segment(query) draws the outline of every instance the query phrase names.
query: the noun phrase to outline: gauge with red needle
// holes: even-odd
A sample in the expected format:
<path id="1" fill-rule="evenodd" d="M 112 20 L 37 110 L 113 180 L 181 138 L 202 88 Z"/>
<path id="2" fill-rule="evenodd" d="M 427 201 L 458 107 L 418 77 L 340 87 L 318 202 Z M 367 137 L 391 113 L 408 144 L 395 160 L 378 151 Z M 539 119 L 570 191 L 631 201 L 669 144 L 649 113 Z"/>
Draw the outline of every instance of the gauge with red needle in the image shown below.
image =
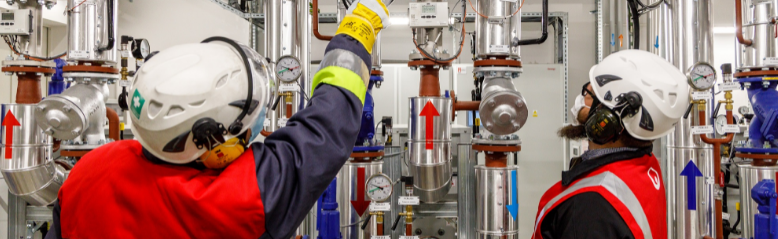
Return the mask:
<path id="1" fill-rule="evenodd" d="M 389 199 L 393 191 L 393 184 L 391 179 L 387 175 L 380 173 L 370 176 L 365 185 L 368 198 L 372 201 L 381 202 L 385 201 Z"/>
<path id="2" fill-rule="evenodd" d="M 708 90 L 712 88 L 716 82 L 716 72 L 714 67 L 707 63 L 703 62 L 700 62 L 691 67 L 687 76 L 690 84 L 694 89 L 702 91 Z"/>
<path id="3" fill-rule="evenodd" d="M 293 82 L 299 79 L 302 74 L 302 69 L 300 61 L 296 58 L 292 56 L 284 56 L 279 58 L 276 64 L 276 76 L 280 81 L 288 83 Z"/>

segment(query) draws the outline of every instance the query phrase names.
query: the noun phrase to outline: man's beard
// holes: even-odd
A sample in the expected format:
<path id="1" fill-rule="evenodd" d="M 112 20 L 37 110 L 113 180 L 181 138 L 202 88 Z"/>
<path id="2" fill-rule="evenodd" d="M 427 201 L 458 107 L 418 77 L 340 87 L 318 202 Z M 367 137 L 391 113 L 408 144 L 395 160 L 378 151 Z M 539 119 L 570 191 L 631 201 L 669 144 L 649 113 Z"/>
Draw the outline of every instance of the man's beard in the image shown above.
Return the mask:
<path id="1" fill-rule="evenodd" d="M 559 137 L 575 140 L 585 139 L 587 138 L 585 130 L 585 127 L 582 125 L 575 126 L 571 125 L 567 125 L 559 129 L 557 133 Z"/>

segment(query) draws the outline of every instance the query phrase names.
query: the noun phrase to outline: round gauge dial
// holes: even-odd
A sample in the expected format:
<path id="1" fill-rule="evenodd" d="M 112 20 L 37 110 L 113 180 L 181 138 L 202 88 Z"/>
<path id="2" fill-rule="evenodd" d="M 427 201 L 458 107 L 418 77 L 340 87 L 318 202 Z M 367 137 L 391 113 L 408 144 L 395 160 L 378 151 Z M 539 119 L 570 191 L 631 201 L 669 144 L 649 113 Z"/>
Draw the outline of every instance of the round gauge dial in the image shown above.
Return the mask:
<path id="1" fill-rule="evenodd" d="M 719 135 L 723 135 L 727 134 L 724 132 L 724 127 L 727 123 L 727 120 L 726 115 L 718 115 L 715 119 L 714 127 L 717 134 Z"/>
<path id="2" fill-rule="evenodd" d="M 366 191 L 368 198 L 372 201 L 380 202 L 385 201 L 390 198 L 393 191 L 393 186 L 392 181 L 387 175 L 378 173 L 374 175 L 369 178 L 366 184 Z"/>
<path id="3" fill-rule="evenodd" d="M 690 70 L 687 76 L 689 83 L 694 89 L 699 90 L 708 90 L 713 87 L 716 82 L 716 72 L 714 67 L 707 63 L 701 62 L 694 65 Z"/>
<path id="4" fill-rule="evenodd" d="M 150 53 L 150 45 L 147 39 L 134 39 L 131 46 L 132 52 L 133 57 L 137 59 L 145 59 Z"/>
<path id="5" fill-rule="evenodd" d="M 751 108 L 747 106 L 742 106 L 738 108 L 738 112 L 742 115 L 750 114 L 754 114 L 751 112 Z"/>
<path id="6" fill-rule="evenodd" d="M 291 82 L 295 81 L 301 77 L 302 73 L 302 67 L 300 61 L 296 58 L 292 56 L 283 56 L 277 61 L 276 68 L 276 75 L 280 81 L 285 82 Z"/>

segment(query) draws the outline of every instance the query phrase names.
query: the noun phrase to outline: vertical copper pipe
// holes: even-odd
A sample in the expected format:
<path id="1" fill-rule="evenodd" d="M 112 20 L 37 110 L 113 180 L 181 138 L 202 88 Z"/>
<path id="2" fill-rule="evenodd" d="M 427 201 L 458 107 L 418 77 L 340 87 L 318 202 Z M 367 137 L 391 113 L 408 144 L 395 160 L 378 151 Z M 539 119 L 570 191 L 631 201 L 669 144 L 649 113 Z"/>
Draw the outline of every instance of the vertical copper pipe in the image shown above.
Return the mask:
<path id="1" fill-rule="evenodd" d="M 722 143 L 726 143 L 730 142 L 734 138 L 734 134 L 728 132 L 726 138 L 720 139 L 711 139 L 706 136 L 708 135 L 702 134 L 700 136 L 702 141 L 709 144 L 713 145 L 714 169 L 714 173 L 716 174 L 714 177 L 716 186 L 721 184 L 721 177 L 717 176 L 719 175 L 721 170 L 719 160 L 716 159 L 720 157 L 720 148 Z M 722 203 L 722 199 L 715 199 L 715 215 L 717 228 L 716 237 L 718 239 L 723 239 L 723 220 L 721 212 L 723 211 Z M 706 126 L 706 121 L 705 112 L 704 109 L 699 111 L 699 121 L 701 126 Z M 727 120 L 727 124 L 732 124 L 733 122 L 732 111 L 727 109 L 726 114 Z"/>
<path id="2" fill-rule="evenodd" d="M 292 110 L 293 106 L 291 102 L 287 102 L 286 105 L 286 118 L 291 118 L 292 114 Z"/>
<path id="3" fill-rule="evenodd" d="M 410 223 L 406 222 L 406 236 L 412 236 L 413 234 L 413 228 L 412 223 Z"/>
<path id="4" fill-rule="evenodd" d="M 319 11 L 318 4 L 318 0 L 312 0 L 312 4 L 311 2 L 312 8 L 312 27 L 313 35 L 318 39 L 324 41 L 330 41 L 333 37 L 334 36 L 323 35 L 319 33 L 319 24 L 318 9 Z"/>
<path id="5" fill-rule="evenodd" d="M 485 155 L 485 166 L 487 167 L 502 168 L 507 167 L 507 154 L 499 152 L 487 152 Z"/>
<path id="6" fill-rule="evenodd" d="M 377 223 L 377 228 L 376 230 L 377 236 L 383 236 L 384 234 L 384 226 L 382 222 L 378 222 L 380 223 Z"/>
<path id="7" fill-rule="evenodd" d="M 119 117 L 116 111 L 111 108 L 106 107 L 106 116 L 108 120 L 109 126 L 109 138 L 113 139 L 115 141 L 119 141 L 120 139 L 120 122 Z"/>
<path id="8" fill-rule="evenodd" d="M 427 66 L 419 70 L 421 71 L 421 76 L 419 94 L 420 97 L 439 97 L 440 95 L 439 72 L 439 68 L 435 69 L 435 67 Z"/>
<path id="9" fill-rule="evenodd" d="M 34 73 L 24 73 L 22 74 L 17 74 L 18 78 L 18 83 L 16 97 L 16 103 L 21 104 L 34 104 L 39 103 L 42 99 L 41 90 L 40 86 L 41 76 L 39 76 Z"/>
<path id="10" fill-rule="evenodd" d="M 752 44 L 752 40 L 746 39 L 745 38 L 742 31 L 743 24 L 742 23 L 742 0 L 735 0 L 735 5 L 736 35 L 738 42 L 747 46 L 751 46 Z"/>

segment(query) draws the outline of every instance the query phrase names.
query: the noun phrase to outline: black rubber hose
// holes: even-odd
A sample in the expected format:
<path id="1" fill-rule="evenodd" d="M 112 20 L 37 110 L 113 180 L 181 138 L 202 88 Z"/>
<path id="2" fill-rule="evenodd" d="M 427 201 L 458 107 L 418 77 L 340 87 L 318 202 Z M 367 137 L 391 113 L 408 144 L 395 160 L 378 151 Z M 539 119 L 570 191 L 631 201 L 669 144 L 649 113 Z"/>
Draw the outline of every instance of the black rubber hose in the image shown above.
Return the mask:
<path id="1" fill-rule="evenodd" d="M 514 46 L 528 45 L 537 44 L 542 44 L 547 39 L 548 35 L 548 0 L 543 0 L 542 5 L 542 15 L 541 19 L 542 29 L 542 34 L 540 38 L 533 39 L 521 40 L 517 41 L 515 45 Z"/>
<path id="2" fill-rule="evenodd" d="M 633 26 L 633 40 L 634 42 L 633 49 L 640 49 L 640 30 L 639 19 L 640 15 L 636 1 L 638 0 L 627 0 L 628 2 L 629 7 L 631 11 Z"/>
<path id="3" fill-rule="evenodd" d="M 716 117 L 718 114 L 720 107 L 722 103 L 720 102 L 718 102 L 718 103 L 714 110 L 712 117 Z"/>
<path id="4" fill-rule="evenodd" d="M 107 24 L 108 32 L 109 32 L 108 37 L 108 42 L 106 46 L 98 48 L 98 51 L 102 52 L 103 51 L 112 50 L 114 47 L 115 42 L 114 23 L 114 5 L 116 0 L 111 0 L 107 1 L 108 20 L 109 24 Z"/>
<path id="5" fill-rule="evenodd" d="M 275 111 L 277 109 L 277 105 L 278 105 L 282 97 L 282 95 L 278 95 L 278 96 L 272 106 L 272 110 Z"/>
<path id="6" fill-rule="evenodd" d="M 373 215 L 369 214 L 368 215 L 366 219 L 362 225 L 361 228 L 363 230 L 365 230 L 366 226 L 367 226 L 372 216 Z"/>
<path id="7" fill-rule="evenodd" d="M 741 220 L 741 215 L 740 210 L 737 210 L 737 218 L 736 220 L 732 226 L 733 232 L 736 234 L 740 234 L 740 232 L 737 228 Z"/>
<path id="8" fill-rule="evenodd" d="M 399 222 L 402 217 L 403 216 L 399 216 L 399 214 L 396 218 L 394 224 L 393 222 L 392 231 L 394 231 L 397 227 Z"/>
<path id="9" fill-rule="evenodd" d="M 684 115 L 684 119 L 688 119 L 688 115 L 689 116 L 692 109 L 694 105 L 692 102 L 687 109 Z"/>

